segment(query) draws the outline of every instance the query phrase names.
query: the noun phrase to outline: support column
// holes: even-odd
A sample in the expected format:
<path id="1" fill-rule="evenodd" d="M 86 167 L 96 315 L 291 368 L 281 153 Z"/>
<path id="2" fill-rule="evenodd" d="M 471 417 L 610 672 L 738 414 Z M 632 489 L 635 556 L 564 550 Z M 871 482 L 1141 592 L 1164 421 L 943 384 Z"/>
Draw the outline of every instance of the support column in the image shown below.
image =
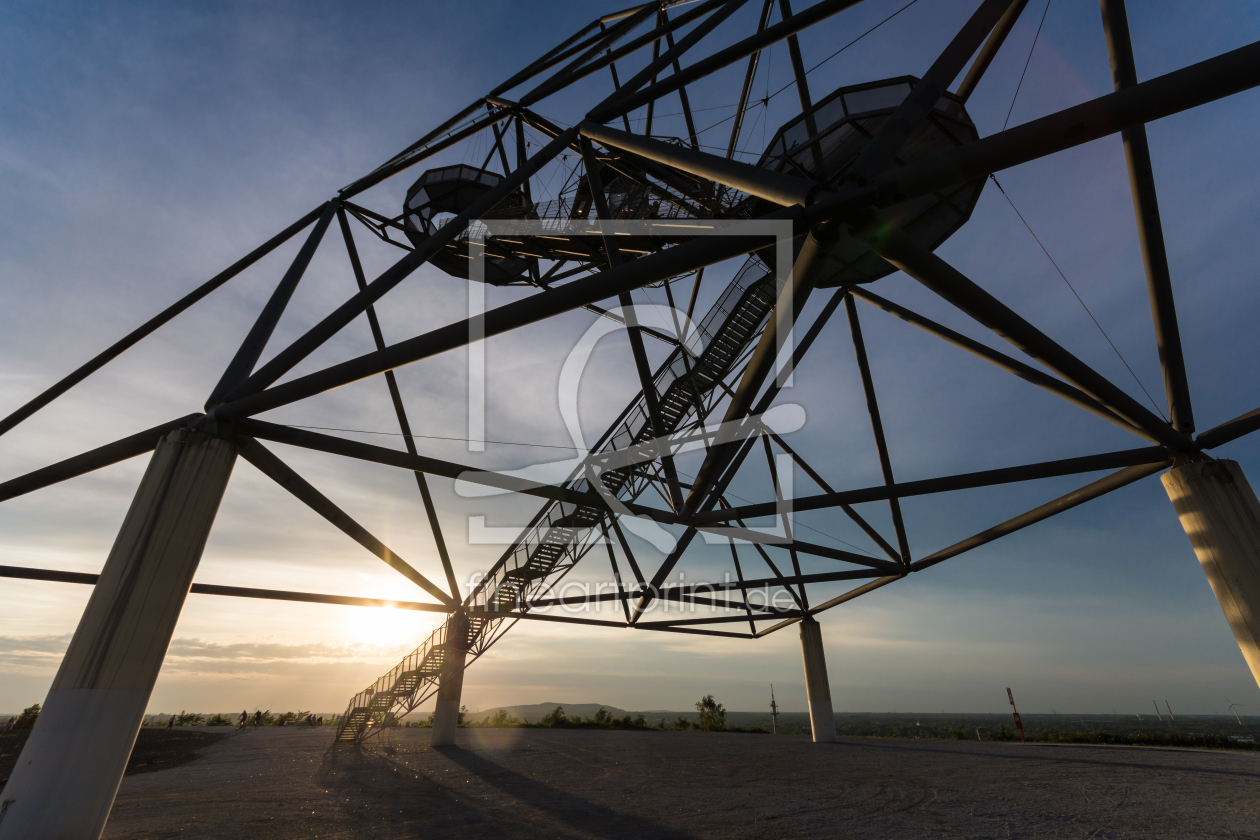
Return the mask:
<path id="1" fill-rule="evenodd" d="M 1208 460 L 1177 467 L 1163 474 L 1162 481 L 1255 680 L 1260 684 L 1260 503 L 1237 462 L 1229 460 Z"/>
<path id="2" fill-rule="evenodd" d="M 806 616 L 800 623 L 800 635 L 813 741 L 817 743 L 836 742 L 834 716 L 819 623 L 811 616 Z"/>
<path id="3" fill-rule="evenodd" d="M 456 612 L 449 618 L 447 640 L 447 658 L 441 675 L 431 736 L 431 747 L 454 745 L 459 716 L 468 642 L 468 626 L 466 613 Z"/>
<path id="4" fill-rule="evenodd" d="M 236 450 L 228 441 L 206 433 L 176 429 L 159 442 L 15 770 L 0 797 L 0 840 L 96 840 L 103 830 L 174 629 L 235 462 Z"/>

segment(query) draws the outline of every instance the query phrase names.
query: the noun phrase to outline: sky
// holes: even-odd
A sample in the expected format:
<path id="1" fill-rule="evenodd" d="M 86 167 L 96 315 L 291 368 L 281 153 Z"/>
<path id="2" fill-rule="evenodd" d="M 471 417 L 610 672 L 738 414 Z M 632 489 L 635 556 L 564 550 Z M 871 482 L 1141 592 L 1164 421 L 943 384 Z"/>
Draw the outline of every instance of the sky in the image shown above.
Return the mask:
<path id="1" fill-rule="evenodd" d="M 474 3 L 6 3 L 0 6 L 0 253 L 1 414 L 9 411 L 462 108 L 616 2 Z M 1228 700 L 1260 710 L 1258 691 L 1158 480 L 1151 478 L 820 615 L 834 703 L 839 711 L 1003 712 L 1010 685 L 1024 712 L 1147 712 L 1154 698 L 1183 714 L 1224 714 Z M 1122 148 L 1112 136 L 999 174 L 1002 185 L 1089 310 L 1084 307 L 991 182 L 970 220 L 938 253 L 1135 397 L 1165 407 Z M 1197 425 L 1204 430 L 1260 405 L 1256 278 L 1259 180 L 1254 161 L 1260 94 L 1252 90 L 1148 126 Z M 337 710 L 436 627 L 434 614 L 190 595 L 151 701 L 150 712 L 252 708 Z M 686 709 L 708 692 L 735 711 L 768 709 L 770 683 L 785 711 L 807 708 L 796 631 L 749 641 L 522 622 L 468 670 L 463 701 L 474 709 L 533 702 L 598 702 L 629 709 Z M 902 481 L 1141 446 L 1117 429 L 881 312 L 860 309 L 894 469 Z M 199 408 L 300 244 L 294 240 L 0 440 L 0 476 L 12 477 Z M 200 582 L 415 600 L 430 599 L 241 461 L 236 467 L 196 578 Z M 983 136 L 1087 100 L 1112 90 L 1098 7 L 1088 0 L 1033 0 L 967 106 Z M 138 458 L 0 505 L 0 564 L 98 572 L 148 460 Z M 807 422 L 789 440 L 838 490 L 881 483 L 850 340 L 840 315 L 830 323 L 781 400 L 803 407 Z M 561 366 L 596 316 L 580 311 L 487 342 L 487 439 L 569 446 L 556 396 Z M 90 591 L 85 585 L 0 579 L 0 713 L 42 701 Z M 422 572 L 441 575 L 413 479 L 404 472 L 276 446 L 283 458 Z M 1130 9 L 1138 75 L 1144 80 L 1260 39 L 1260 10 L 1246 2 L 1146 2 Z M 975 4 L 921 0 L 809 74 L 814 99 L 840 86 L 925 71 Z M 469 453 L 466 438 L 466 353 L 458 350 L 398 372 L 424 454 L 505 470 L 564 456 L 556 450 L 500 445 Z M 913 556 L 923 556 L 1097 478 L 1085 475 L 906 500 L 904 504 Z M 433 486 L 461 582 L 492 565 L 502 547 L 470 543 L 468 516 L 501 527 L 524 524 L 537 506 L 520 498 L 468 499 L 437 478 Z M 389 342 L 465 318 L 467 283 L 425 266 L 378 309 Z M 395 428 L 384 384 L 376 377 L 265 415 L 273 421 L 376 432 Z M 583 427 L 593 439 L 638 390 L 623 336 L 598 343 L 579 390 Z M 326 247 L 318 253 L 268 347 L 267 359 L 354 291 L 344 254 Z M 739 149 L 753 160 L 778 127 L 797 113 L 785 44 L 765 52 L 743 133 Z M 869 0 L 802 34 L 805 67 L 812 67 L 905 5 Z M 743 65 L 688 89 L 707 144 L 724 149 Z M 873 289 L 1000 350 L 1010 347 L 899 273 Z M 549 119 L 569 125 L 611 91 L 604 73 L 536 106 Z M 296 369 L 296 376 L 372 349 L 362 318 Z M 840 547 L 863 539 L 845 519 L 821 512 L 797 516 L 816 541 Z M 753 30 L 758 3 L 747 3 L 694 52 L 697 58 Z M 418 167 L 363 196 L 365 205 L 393 216 Z M 1260 441 L 1243 439 L 1214 451 L 1260 475 Z M 398 254 L 357 231 L 369 277 L 383 271 Z M 489 145 L 479 139 L 435 158 L 433 165 L 484 160 Z M 769 498 L 764 477 L 752 468 L 731 490 L 752 502 Z M 683 134 L 674 96 L 659 107 L 655 134 Z M 574 164 L 564 159 L 542 173 L 552 194 Z M 867 504 L 861 510 L 889 534 L 886 507 Z M 487 289 L 490 306 L 521 298 L 519 290 Z M 698 552 L 696 573 L 719 570 L 714 553 Z M 711 303 L 722 285 L 707 278 L 698 312 Z M 357 434 L 358 439 L 401 448 L 397 438 Z M 625 80 L 645 59 L 639 54 L 618 68 Z M 739 261 L 708 275 L 729 279 Z M 659 288 L 636 298 L 661 303 Z"/>

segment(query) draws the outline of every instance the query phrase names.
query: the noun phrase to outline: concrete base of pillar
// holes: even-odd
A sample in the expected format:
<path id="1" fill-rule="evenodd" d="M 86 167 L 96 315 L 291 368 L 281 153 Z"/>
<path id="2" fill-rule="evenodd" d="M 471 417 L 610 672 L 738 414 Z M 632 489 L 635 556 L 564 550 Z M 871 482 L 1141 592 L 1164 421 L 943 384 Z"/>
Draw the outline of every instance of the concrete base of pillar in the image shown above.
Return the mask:
<path id="1" fill-rule="evenodd" d="M 49 692 L 35 726 L 22 752 L 21 759 L 0 799 L 0 836 L 7 838 L 98 838 L 107 820 L 151 693 L 146 690 L 64 689 Z M 61 760 L 66 755 L 74 755 L 74 763 Z M 56 791 L 65 795 L 48 795 Z"/>
<path id="2" fill-rule="evenodd" d="M 434 716 L 434 721 L 431 736 L 431 746 L 449 746 L 455 744 L 455 735 L 457 730 L 460 700 L 438 700 Z"/>
<path id="3" fill-rule="evenodd" d="M 1171 470 L 1162 476 L 1162 482 L 1255 679 L 1260 685 L 1260 503 L 1238 464 L 1228 460 L 1214 460 L 1188 464 Z"/>
<path id="4" fill-rule="evenodd" d="M 159 442 L 74 635 L 17 767 L 0 797 L 0 840 L 97 840 L 102 833 L 155 682 L 233 467 L 237 451 L 228 441 L 203 433 L 178 429 Z"/>
<path id="5" fill-rule="evenodd" d="M 465 650 L 452 649 L 440 682 L 431 735 L 431 746 L 451 746 L 455 744 L 455 737 L 459 720 L 466 652 Z M 452 625 L 456 625 L 452 632 L 458 632 L 458 622 L 453 620 Z"/>
<path id="6" fill-rule="evenodd" d="M 821 636 L 820 625 L 811 616 L 800 621 L 800 634 L 813 741 L 817 743 L 836 742 L 834 715 Z"/>

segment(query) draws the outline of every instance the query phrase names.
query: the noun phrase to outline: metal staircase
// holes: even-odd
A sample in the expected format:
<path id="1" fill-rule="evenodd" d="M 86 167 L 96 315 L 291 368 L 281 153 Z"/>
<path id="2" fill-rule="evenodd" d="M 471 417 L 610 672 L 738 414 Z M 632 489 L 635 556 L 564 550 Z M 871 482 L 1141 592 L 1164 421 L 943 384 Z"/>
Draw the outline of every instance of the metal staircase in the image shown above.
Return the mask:
<path id="1" fill-rule="evenodd" d="M 665 434 L 674 434 L 699 424 L 719 397 L 718 384 L 732 373 L 762 331 L 780 286 L 762 261 L 752 255 L 698 325 L 689 344 L 703 348 L 695 357 L 684 361 L 682 348 L 678 346 L 658 369 L 653 379 L 658 395 Z M 527 602 L 550 581 L 554 584 L 596 544 L 606 513 L 600 509 L 560 501 L 546 504 L 470 595 L 464 605 L 506 612 L 528 609 Z M 337 742 L 358 742 L 392 725 L 435 693 L 448 650 L 449 619 L 419 647 L 353 699 L 339 723 Z M 624 449 L 653 437 L 645 396 L 640 392 L 591 450 L 596 454 Z M 624 502 L 636 499 L 657 479 L 631 468 L 604 471 L 599 478 L 609 493 Z M 486 651 L 506 631 L 505 618 L 488 618 L 475 613 L 469 615 L 467 649 L 473 659 Z M 593 488 L 579 469 L 563 484 L 567 488 L 588 492 Z"/>

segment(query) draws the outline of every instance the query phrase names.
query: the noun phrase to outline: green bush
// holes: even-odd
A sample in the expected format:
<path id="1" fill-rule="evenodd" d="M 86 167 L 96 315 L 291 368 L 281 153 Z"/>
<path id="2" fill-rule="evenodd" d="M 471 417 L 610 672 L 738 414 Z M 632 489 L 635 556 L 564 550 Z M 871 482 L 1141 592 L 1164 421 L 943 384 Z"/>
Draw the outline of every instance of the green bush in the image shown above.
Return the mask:
<path id="1" fill-rule="evenodd" d="M 725 711 L 723 706 L 715 702 L 712 694 L 708 694 L 695 704 L 699 717 L 697 728 L 706 732 L 726 730 Z"/>
<path id="2" fill-rule="evenodd" d="M 24 709 L 18 717 L 14 720 L 13 728 L 19 730 L 32 729 L 39 714 L 41 709 L 40 704 L 35 704 Z"/>
<path id="3" fill-rule="evenodd" d="M 566 716 L 562 706 L 557 706 L 553 711 L 544 716 L 540 722 L 542 726 L 552 728 L 567 727 L 575 723 Z"/>
<path id="4" fill-rule="evenodd" d="M 215 714 L 205 722 L 205 726 L 234 726 L 234 721 L 230 716 L 222 714 Z"/>

